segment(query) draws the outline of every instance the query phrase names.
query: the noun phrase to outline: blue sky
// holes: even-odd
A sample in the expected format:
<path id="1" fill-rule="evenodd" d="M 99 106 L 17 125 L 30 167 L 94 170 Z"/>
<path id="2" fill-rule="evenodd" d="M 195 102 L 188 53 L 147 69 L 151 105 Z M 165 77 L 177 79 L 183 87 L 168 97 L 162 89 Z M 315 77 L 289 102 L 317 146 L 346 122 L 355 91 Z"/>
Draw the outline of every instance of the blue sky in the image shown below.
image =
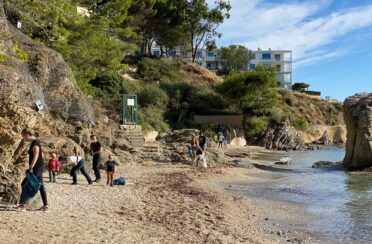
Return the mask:
<path id="1" fill-rule="evenodd" d="M 293 50 L 293 81 L 310 83 L 312 90 L 322 91 L 323 96 L 330 96 L 339 100 L 343 100 L 347 97 L 358 92 L 372 92 L 372 0 L 234 0 L 230 0 L 232 5 L 231 18 L 227 20 L 218 29 L 224 35 L 218 42 L 218 46 L 226 46 L 230 44 L 242 44 L 253 50 L 259 47 L 263 49 L 288 49 Z M 209 0 L 210 4 L 215 1 Z"/>

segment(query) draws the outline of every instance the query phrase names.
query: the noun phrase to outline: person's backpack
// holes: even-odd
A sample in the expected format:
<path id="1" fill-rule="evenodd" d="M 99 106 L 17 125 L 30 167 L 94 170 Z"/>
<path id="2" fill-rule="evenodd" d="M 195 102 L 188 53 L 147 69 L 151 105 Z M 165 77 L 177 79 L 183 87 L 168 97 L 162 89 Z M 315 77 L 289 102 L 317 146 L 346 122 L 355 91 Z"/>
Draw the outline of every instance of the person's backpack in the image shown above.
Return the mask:
<path id="1" fill-rule="evenodd" d="M 33 173 L 31 173 L 28 171 L 25 172 L 26 176 L 24 182 L 22 186 L 22 192 L 20 198 L 20 202 L 22 203 L 26 202 L 35 196 L 39 190 L 42 185 L 42 184 Z"/>
<path id="2" fill-rule="evenodd" d="M 113 180 L 113 185 L 125 185 L 126 184 L 126 180 L 122 177 L 118 177 L 120 178 Z"/>

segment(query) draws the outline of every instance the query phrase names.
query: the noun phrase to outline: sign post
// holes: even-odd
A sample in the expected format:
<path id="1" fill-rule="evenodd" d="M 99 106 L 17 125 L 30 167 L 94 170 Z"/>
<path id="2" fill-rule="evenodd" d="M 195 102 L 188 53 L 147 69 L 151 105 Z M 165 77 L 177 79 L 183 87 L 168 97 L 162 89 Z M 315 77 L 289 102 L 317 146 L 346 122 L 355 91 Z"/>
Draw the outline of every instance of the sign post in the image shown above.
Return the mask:
<path id="1" fill-rule="evenodd" d="M 133 94 L 124 94 L 122 97 L 122 102 L 121 100 L 122 108 L 122 119 L 121 123 L 125 125 L 137 125 L 138 121 L 138 117 L 137 114 L 138 110 L 137 95 Z"/>

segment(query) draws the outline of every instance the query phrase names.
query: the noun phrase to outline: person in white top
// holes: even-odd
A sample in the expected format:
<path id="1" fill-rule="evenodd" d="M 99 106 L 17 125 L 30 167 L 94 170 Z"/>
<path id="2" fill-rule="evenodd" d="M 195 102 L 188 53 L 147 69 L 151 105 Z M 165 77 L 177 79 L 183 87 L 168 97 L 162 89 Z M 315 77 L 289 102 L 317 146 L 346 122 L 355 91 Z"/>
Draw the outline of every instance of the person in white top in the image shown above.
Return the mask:
<path id="1" fill-rule="evenodd" d="M 59 159 L 59 161 L 64 163 L 67 165 L 71 165 L 72 167 L 70 175 L 72 176 L 73 180 L 72 186 L 73 185 L 77 185 L 77 173 L 80 169 L 80 171 L 88 181 L 88 184 L 92 184 L 94 182 L 93 181 L 89 175 L 85 168 L 85 163 L 83 157 L 79 156 L 78 155 L 77 150 L 78 152 L 77 148 L 74 148 L 74 150 L 75 156 L 69 156 L 65 157 L 61 156 Z"/>

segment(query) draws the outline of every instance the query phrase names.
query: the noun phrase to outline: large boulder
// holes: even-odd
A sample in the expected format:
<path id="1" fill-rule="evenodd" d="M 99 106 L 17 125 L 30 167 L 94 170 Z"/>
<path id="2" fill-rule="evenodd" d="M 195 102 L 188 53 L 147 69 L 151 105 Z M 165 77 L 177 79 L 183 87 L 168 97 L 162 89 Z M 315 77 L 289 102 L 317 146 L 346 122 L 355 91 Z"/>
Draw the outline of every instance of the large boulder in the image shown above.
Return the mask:
<path id="1" fill-rule="evenodd" d="M 307 149 L 307 146 L 305 142 L 303 134 L 295 129 L 288 121 L 282 123 L 274 128 L 268 128 L 264 134 L 258 139 L 257 144 L 264 147 L 268 149 L 287 150 L 300 150 Z"/>
<path id="2" fill-rule="evenodd" d="M 344 103 L 344 117 L 347 129 L 346 155 L 343 162 L 344 166 L 349 169 L 361 169 L 369 167 L 372 167 L 372 93 L 360 93 L 346 99 Z"/>

